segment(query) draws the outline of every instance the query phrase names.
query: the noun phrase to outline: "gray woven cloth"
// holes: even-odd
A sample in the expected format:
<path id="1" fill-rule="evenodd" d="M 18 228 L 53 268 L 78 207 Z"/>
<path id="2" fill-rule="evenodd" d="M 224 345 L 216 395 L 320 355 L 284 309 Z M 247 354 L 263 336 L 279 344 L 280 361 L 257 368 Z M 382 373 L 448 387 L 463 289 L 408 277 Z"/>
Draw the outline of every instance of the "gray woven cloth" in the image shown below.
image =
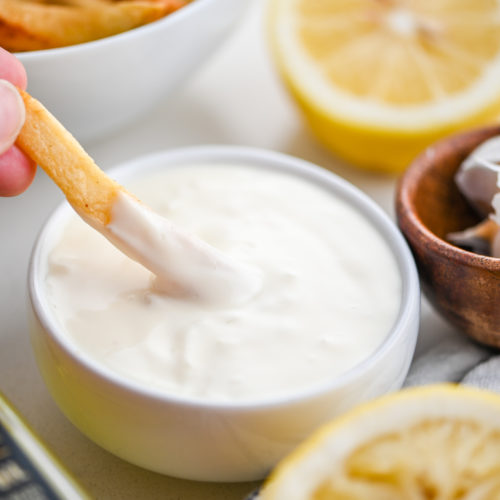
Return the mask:
<path id="1" fill-rule="evenodd" d="M 478 345 L 458 333 L 455 338 L 447 338 L 415 357 L 404 385 L 405 387 L 443 382 L 456 382 L 500 392 L 500 356 L 493 351 Z"/>
<path id="2" fill-rule="evenodd" d="M 461 332 L 446 324 L 438 318 L 433 317 L 432 321 L 421 325 L 416 352 L 404 385 L 406 387 L 444 382 L 454 382 L 500 392 L 500 352 L 478 344 Z M 429 307 L 424 301 L 423 310 Z"/>

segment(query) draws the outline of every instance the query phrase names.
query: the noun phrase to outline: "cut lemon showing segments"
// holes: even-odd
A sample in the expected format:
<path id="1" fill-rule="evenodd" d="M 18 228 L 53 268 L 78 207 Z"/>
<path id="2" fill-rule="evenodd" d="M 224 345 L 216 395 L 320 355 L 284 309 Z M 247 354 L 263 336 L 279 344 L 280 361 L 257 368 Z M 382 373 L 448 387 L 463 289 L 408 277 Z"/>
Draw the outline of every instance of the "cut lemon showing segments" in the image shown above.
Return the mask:
<path id="1" fill-rule="evenodd" d="M 439 138 L 458 130 L 496 121 L 500 113 L 500 0 L 270 0 L 270 18 L 271 42 L 277 65 L 288 87 L 302 109 L 315 135 L 330 149 L 353 164 L 378 171 L 400 172 L 422 149 Z"/>
<path id="2" fill-rule="evenodd" d="M 298 448 L 277 467 L 264 487 L 258 500 L 500 500 L 500 396 L 489 392 L 452 385 L 437 385 L 402 391 L 361 406 L 322 428 Z"/>

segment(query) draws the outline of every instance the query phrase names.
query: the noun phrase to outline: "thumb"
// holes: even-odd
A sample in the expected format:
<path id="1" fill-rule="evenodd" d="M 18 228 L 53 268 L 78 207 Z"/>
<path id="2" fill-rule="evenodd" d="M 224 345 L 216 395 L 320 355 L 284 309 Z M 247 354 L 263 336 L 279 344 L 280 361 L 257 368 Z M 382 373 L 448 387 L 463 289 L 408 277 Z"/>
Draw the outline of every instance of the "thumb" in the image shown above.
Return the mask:
<path id="1" fill-rule="evenodd" d="M 8 81 L 0 79 L 0 154 L 4 153 L 14 142 L 24 123 L 25 117 L 25 110 L 23 101 L 16 88 Z"/>

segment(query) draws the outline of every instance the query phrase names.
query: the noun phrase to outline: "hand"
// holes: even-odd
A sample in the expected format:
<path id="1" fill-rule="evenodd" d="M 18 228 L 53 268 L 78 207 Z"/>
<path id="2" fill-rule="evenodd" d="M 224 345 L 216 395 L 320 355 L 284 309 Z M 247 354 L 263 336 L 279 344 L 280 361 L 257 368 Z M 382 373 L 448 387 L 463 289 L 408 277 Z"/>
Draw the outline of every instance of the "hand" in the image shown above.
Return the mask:
<path id="1" fill-rule="evenodd" d="M 23 101 L 14 86 L 25 89 L 27 82 L 26 72 L 21 63 L 11 54 L 0 47 L 0 196 L 13 196 L 21 193 L 30 185 L 35 173 L 36 165 L 13 144 L 24 122 L 25 113 Z"/>

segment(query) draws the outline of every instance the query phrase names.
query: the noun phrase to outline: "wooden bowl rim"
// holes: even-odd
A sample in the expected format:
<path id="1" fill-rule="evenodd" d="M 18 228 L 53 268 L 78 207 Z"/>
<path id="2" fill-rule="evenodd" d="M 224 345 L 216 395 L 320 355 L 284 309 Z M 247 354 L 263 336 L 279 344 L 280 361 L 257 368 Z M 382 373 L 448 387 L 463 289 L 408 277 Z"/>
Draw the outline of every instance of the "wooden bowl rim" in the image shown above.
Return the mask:
<path id="1" fill-rule="evenodd" d="M 417 185 L 427 172 L 453 151 L 467 155 L 473 148 L 465 148 L 464 143 L 482 138 L 478 144 L 496 135 L 500 135 L 500 126 L 491 126 L 460 133 L 443 139 L 428 147 L 413 161 L 400 178 L 397 186 L 396 205 L 396 211 L 399 219 L 401 228 L 404 233 L 410 231 L 416 236 L 422 236 L 422 241 L 416 243 L 421 247 L 425 245 L 429 247 L 427 251 L 432 251 L 458 263 L 479 268 L 497 273 L 500 272 L 500 259 L 467 251 L 456 246 L 439 237 L 426 226 L 418 215 L 412 195 Z M 449 147 L 451 143 L 455 147 Z"/>

